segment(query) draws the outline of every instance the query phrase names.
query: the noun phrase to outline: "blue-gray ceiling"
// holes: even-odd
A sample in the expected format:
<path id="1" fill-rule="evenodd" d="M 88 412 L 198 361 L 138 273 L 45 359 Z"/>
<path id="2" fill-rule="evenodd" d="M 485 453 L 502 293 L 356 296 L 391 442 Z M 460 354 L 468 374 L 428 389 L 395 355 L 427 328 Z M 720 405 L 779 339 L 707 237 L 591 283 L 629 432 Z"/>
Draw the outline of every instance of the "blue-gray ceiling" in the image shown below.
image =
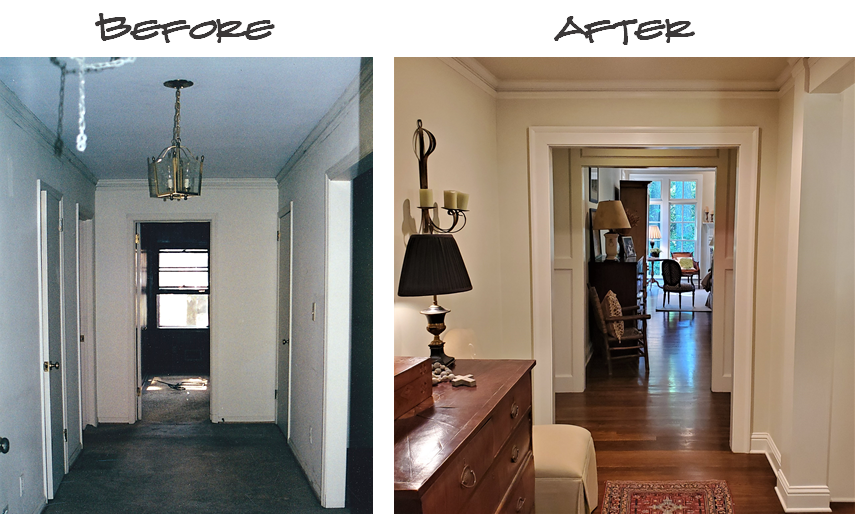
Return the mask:
<path id="1" fill-rule="evenodd" d="M 162 86 L 165 81 L 179 78 L 193 81 L 195 85 L 181 92 L 181 140 L 195 155 L 205 155 L 205 176 L 221 178 L 252 178 L 275 177 L 297 148 L 359 73 L 360 58 L 137 58 L 134 63 L 85 75 L 85 93 L 87 149 L 81 153 L 74 147 L 78 131 L 78 79 L 76 74 L 66 75 L 62 131 L 62 140 L 99 179 L 141 179 L 146 177 L 146 159 L 156 155 L 172 142 L 175 90 Z M 60 99 L 60 69 L 45 58 L 0 58 L 0 78 L 49 129 L 57 131 Z M 70 69 L 77 69 L 77 62 L 70 58 L 59 58 Z M 87 63 L 106 62 L 109 58 L 88 58 Z"/>

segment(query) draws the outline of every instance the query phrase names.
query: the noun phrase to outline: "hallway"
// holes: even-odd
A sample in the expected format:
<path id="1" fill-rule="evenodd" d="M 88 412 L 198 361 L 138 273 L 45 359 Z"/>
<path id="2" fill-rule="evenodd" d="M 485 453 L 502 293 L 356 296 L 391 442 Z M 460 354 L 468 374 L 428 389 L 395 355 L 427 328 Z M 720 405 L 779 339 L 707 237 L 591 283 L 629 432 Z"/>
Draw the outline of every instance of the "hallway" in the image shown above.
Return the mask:
<path id="1" fill-rule="evenodd" d="M 605 362 L 596 352 L 587 368 L 587 390 L 583 393 L 561 393 L 556 395 L 556 422 L 583 426 L 592 432 L 596 450 L 599 494 L 601 500 L 606 480 L 686 480 L 725 479 L 729 484 L 737 513 L 767 514 L 784 512 L 775 492 L 776 478 L 765 456 L 758 454 L 734 454 L 729 451 L 730 394 L 710 392 L 710 345 L 711 313 L 661 312 L 655 309 L 662 301 L 659 289 L 648 297 L 648 310 L 652 317 L 648 324 L 648 345 L 650 353 L 650 374 L 645 377 L 643 360 L 624 360 L 615 362 L 613 375 L 609 377 Z M 831 504 L 834 514 L 855 512 L 852 504 Z"/>
<path id="2" fill-rule="evenodd" d="M 113 424 L 87 428 L 84 434 L 84 450 L 62 483 L 54 500 L 50 501 L 44 514 L 180 513 L 322 513 L 348 513 L 348 509 L 323 509 L 276 424 L 200 423 L 171 424 L 139 422 L 133 425 Z"/>

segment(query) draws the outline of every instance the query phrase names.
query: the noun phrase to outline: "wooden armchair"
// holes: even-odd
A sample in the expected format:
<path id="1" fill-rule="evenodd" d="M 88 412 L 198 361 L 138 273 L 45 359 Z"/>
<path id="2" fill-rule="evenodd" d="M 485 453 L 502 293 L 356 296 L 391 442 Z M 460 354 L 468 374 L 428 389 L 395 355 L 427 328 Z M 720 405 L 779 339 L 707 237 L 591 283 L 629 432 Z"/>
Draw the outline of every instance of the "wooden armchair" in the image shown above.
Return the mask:
<path id="1" fill-rule="evenodd" d="M 700 279 L 699 275 L 700 271 L 698 261 L 694 260 L 693 256 L 693 252 L 672 252 L 671 254 L 672 258 L 679 263 L 681 258 L 688 258 L 692 259 L 693 267 L 691 268 L 682 268 L 682 277 L 688 277 L 689 283 L 696 287 L 693 281 L 693 277 L 696 276 Z"/>
<path id="2" fill-rule="evenodd" d="M 595 327 L 591 330 L 592 334 L 599 333 L 604 348 L 608 366 L 609 375 L 612 376 L 612 360 L 645 357 L 645 371 L 649 374 L 649 363 L 646 332 L 647 321 L 652 316 L 642 313 L 630 314 L 639 310 L 640 306 L 636 305 L 621 308 L 622 316 L 605 316 L 602 307 L 601 301 L 594 287 L 589 287 L 588 293 L 590 306 Z M 609 333 L 606 323 L 624 321 L 624 333 L 619 339 Z"/>

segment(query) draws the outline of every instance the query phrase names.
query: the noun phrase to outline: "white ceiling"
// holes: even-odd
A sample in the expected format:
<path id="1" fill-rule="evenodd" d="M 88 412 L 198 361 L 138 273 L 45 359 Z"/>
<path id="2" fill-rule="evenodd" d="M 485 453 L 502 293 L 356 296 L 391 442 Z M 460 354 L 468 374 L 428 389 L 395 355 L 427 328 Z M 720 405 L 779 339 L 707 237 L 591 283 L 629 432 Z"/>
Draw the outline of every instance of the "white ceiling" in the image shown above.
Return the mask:
<path id="1" fill-rule="evenodd" d="M 74 147 L 78 131 L 78 79 L 76 74 L 66 75 L 62 137 L 67 148 L 75 153 L 98 179 L 142 179 L 146 177 L 146 161 L 172 143 L 175 90 L 162 85 L 166 80 L 189 79 L 195 84 L 181 92 L 181 141 L 196 155 L 204 155 L 204 176 L 222 178 L 257 178 L 274 177 L 359 72 L 360 58 L 138 58 L 134 63 L 85 75 L 85 96 L 87 148 L 81 153 Z M 0 58 L 0 78 L 52 132 L 57 131 L 61 70 L 45 58 Z M 60 58 L 71 69 L 77 69 L 77 62 L 70 58 Z M 87 58 L 87 63 L 106 62 L 109 58 Z"/>

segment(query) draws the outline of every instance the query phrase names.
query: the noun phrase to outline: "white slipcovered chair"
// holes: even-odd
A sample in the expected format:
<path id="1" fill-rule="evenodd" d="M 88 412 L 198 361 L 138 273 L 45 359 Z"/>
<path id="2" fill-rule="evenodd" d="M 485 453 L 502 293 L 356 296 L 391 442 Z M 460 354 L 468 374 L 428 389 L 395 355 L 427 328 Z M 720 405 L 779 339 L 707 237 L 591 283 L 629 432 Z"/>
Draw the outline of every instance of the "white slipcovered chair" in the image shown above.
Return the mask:
<path id="1" fill-rule="evenodd" d="M 598 506 L 597 468 L 593 440 L 589 431 L 581 427 L 570 425 L 533 425 L 533 443 L 535 475 L 535 509 L 538 514 L 589 514 Z"/>

